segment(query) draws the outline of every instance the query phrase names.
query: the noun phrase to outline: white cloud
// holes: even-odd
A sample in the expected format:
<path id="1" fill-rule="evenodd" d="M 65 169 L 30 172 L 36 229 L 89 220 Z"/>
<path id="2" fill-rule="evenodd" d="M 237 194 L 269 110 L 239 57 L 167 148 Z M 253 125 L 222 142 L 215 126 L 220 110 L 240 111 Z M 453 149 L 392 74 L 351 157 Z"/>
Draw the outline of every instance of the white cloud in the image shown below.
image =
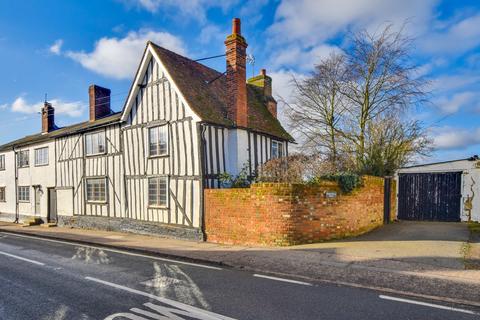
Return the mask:
<path id="1" fill-rule="evenodd" d="M 216 25 L 210 24 L 212 25 L 208 25 L 202 29 L 200 33 L 199 38 L 200 43 L 205 44 L 209 43 L 213 40 L 219 40 L 223 39 L 225 36 L 225 32 L 221 32 L 223 31 Z M 219 41 L 219 44 L 223 42 Z"/>
<path id="2" fill-rule="evenodd" d="M 376 29 L 380 23 L 390 22 L 400 25 L 407 19 L 411 19 L 410 27 L 416 30 L 424 30 L 432 17 L 434 8 L 439 0 L 405 0 L 401 1 L 395 0 L 283 0 L 277 9 L 275 16 L 275 22 L 270 29 L 277 42 L 298 41 L 305 45 L 314 45 L 325 41 L 335 36 L 340 32 L 344 32 L 351 28 L 359 28 Z"/>
<path id="3" fill-rule="evenodd" d="M 96 42 L 95 47 L 92 52 L 86 52 L 82 51 L 78 52 L 70 51 L 66 53 L 67 56 L 78 62 L 84 67 L 96 73 L 109 77 L 117 79 L 128 79 L 133 77 L 139 63 L 142 54 L 148 40 L 185 56 L 186 50 L 183 41 L 179 38 L 167 32 L 160 32 L 149 30 L 141 30 L 137 32 L 130 32 L 125 38 L 102 38 Z"/>
<path id="4" fill-rule="evenodd" d="M 55 114 L 64 115 L 71 117 L 77 117 L 82 115 L 84 110 L 87 107 L 81 102 L 66 102 L 60 99 L 54 99 L 49 101 L 55 109 Z M 18 97 L 11 105 L 11 111 L 15 112 L 27 114 L 34 114 L 40 112 L 45 102 L 29 103 L 22 97 Z"/>
<path id="5" fill-rule="evenodd" d="M 473 145 L 480 144 L 480 128 L 471 130 L 458 128 L 444 127 L 437 130 L 433 133 L 434 147 L 438 150 L 460 149 L 464 149 L 469 147 Z"/>
<path id="6" fill-rule="evenodd" d="M 54 54 L 56 55 L 60 55 L 61 54 L 61 50 L 63 45 L 63 41 L 62 39 L 58 39 L 49 47 L 49 51 Z"/>
<path id="7" fill-rule="evenodd" d="M 119 0 L 129 6 L 135 6 L 146 10 L 152 13 L 155 13 L 161 10 L 164 11 L 170 11 L 177 16 L 181 16 L 183 18 L 192 18 L 201 21 L 206 21 L 206 12 L 211 8 L 220 8 L 225 11 L 239 0 L 225 0 L 221 1 L 213 0 L 184 0 L 180 1 L 176 0 Z"/>
<path id="8" fill-rule="evenodd" d="M 468 107 L 472 107 L 476 108 L 480 97 L 476 92 L 459 92 L 461 93 L 456 93 L 451 96 L 447 97 L 442 97 L 436 100 L 434 103 L 442 112 L 447 113 L 457 113 L 460 109 Z"/>
<path id="9" fill-rule="evenodd" d="M 0 106 L 0 110 L 3 110 L 7 108 L 8 106 L 8 104 L 1 104 Z"/>
<path id="10" fill-rule="evenodd" d="M 480 14 L 478 14 L 464 19 L 454 24 L 442 31 L 430 34 L 420 42 L 422 49 L 430 53 L 437 53 L 453 55 L 460 55 L 480 45 Z"/>
<path id="11" fill-rule="evenodd" d="M 302 70 L 310 70 L 313 66 L 317 64 L 322 60 L 326 58 L 331 54 L 337 52 L 342 52 L 338 47 L 326 44 L 322 44 L 312 48 L 304 50 L 297 46 L 293 46 L 280 50 L 274 55 L 273 60 L 273 66 L 277 68 L 280 67 L 297 67 Z"/>

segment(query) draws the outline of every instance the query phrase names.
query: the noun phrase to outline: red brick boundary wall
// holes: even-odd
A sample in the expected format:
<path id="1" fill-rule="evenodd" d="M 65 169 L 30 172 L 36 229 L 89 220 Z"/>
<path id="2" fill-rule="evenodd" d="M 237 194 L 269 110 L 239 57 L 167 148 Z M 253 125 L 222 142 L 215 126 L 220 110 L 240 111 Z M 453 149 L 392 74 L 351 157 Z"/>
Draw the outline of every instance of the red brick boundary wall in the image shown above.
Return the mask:
<path id="1" fill-rule="evenodd" d="M 326 181 L 316 186 L 311 186 L 280 183 L 265 183 L 253 184 L 250 188 L 238 189 L 205 189 L 205 230 L 207 241 L 228 244 L 259 245 L 289 245 L 309 243 L 357 235 L 367 232 L 383 224 L 384 184 L 383 178 L 373 177 L 363 177 L 362 186 L 348 194 L 343 194 L 337 183 Z M 395 199 L 395 188 L 392 186 L 392 200 Z M 327 197 L 336 191 L 337 196 L 333 198 Z M 396 208 L 392 208 L 392 217 Z"/>

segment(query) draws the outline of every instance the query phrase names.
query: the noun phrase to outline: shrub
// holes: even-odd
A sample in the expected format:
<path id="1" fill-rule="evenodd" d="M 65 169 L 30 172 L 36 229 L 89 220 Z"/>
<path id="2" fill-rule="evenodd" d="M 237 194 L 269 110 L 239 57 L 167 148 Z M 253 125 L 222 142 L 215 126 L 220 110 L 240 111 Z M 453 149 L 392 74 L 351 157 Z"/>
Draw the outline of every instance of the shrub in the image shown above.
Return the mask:
<path id="1" fill-rule="evenodd" d="M 306 156 L 300 155 L 292 155 L 292 156 L 275 159 L 270 160 L 264 164 L 259 166 L 257 172 L 256 182 L 272 182 L 295 183 L 303 183 L 304 181 L 306 170 L 310 159 Z"/>
<path id="2" fill-rule="evenodd" d="M 321 176 L 310 179 L 309 183 L 314 184 L 318 184 L 322 180 L 334 181 L 338 183 L 343 192 L 348 193 L 352 191 L 356 188 L 361 185 L 362 181 L 361 177 L 354 173 L 346 172 L 338 173 Z"/>

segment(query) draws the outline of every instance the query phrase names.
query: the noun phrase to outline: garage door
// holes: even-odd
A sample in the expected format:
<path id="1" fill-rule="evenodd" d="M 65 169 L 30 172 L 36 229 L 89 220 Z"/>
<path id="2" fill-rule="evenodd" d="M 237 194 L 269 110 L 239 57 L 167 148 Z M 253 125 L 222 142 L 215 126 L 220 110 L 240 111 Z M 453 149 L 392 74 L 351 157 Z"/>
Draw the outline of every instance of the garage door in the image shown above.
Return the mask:
<path id="1" fill-rule="evenodd" d="M 417 173 L 399 174 L 398 207 L 398 218 L 405 220 L 455 221 L 460 221 L 461 193 L 461 172 L 450 172 L 446 173 Z"/>

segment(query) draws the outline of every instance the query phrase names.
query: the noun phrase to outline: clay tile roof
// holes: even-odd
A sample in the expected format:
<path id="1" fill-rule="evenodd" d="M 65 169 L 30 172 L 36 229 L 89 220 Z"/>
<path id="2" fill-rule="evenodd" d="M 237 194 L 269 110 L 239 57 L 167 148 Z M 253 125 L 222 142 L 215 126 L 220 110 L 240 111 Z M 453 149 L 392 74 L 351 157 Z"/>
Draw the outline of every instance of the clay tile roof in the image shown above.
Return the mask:
<path id="1" fill-rule="evenodd" d="M 219 72 L 202 64 L 175 53 L 152 43 L 152 47 L 155 51 L 170 74 L 190 106 L 202 120 L 211 123 L 226 126 L 234 126 L 233 122 L 227 118 L 226 99 L 226 76 Z M 256 87 L 251 85 L 247 85 L 248 97 L 247 95 L 249 113 L 248 118 L 248 126 L 251 130 L 269 135 L 286 140 L 295 141 L 285 129 L 284 129 L 280 123 L 268 110 L 266 104 L 266 100 L 261 91 Z"/>
<path id="2" fill-rule="evenodd" d="M 94 121 L 87 121 L 65 127 L 59 128 L 58 129 L 45 134 L 40 133 L 38 134 L 27 136 L 0 146 L 0 152 L 5 151 L 11 150 L 15 147 L 19 147 L 48 141 L 49 140 L 71 134 L 74 134 L 91 130 L 95 129 L 102 126 L 112 124 L 120 121 L 121 113 L 116 113 Z"/>

